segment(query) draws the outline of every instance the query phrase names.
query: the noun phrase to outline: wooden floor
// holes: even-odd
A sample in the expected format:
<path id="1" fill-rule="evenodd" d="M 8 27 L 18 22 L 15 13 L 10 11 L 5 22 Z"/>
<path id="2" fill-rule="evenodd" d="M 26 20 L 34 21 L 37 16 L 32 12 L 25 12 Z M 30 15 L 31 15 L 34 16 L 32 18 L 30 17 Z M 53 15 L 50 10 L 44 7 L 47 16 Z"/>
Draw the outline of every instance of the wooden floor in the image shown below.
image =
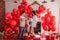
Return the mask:
<path id="1" fill-rule="evenodd" d="M 0 40 L 5 40 L 3 39 L 4 33 L 5 32 L 0 32 Z"/>
<path id="2" fill-rule="evenodd" d="M 3 33 L 0 32 L 0 40 L 9 40 L 7 39 L 3 39 Z M 58 39 L 59 40 L 60 40 L 60 38 Z M 17 40 L 18 40 L 18 39 L 17 38 Z"/>
<path id="3" fill-rule="evenodd" d="M 0 40 L 3 40 L 3 35 L 0 34 Z"/>

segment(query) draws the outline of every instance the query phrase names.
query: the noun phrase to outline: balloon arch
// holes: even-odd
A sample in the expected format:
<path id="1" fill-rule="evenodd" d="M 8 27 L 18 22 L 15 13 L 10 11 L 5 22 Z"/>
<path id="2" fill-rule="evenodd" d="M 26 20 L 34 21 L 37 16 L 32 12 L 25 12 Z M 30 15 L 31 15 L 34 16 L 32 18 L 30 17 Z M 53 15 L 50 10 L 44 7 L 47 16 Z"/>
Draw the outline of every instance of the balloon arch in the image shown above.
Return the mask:
<path id="1" fill-rule="evenodd" d="M 23 0 L 23 3 L 22 4 L 18 6 L 18 10 L 14 9 L 13 10 L 11 13 L 9 12 L 6 13 L 6 17 L 4 21 L 6 25 L 5 24 L 4 29 L 5 35 L 4 33 L 4 38 L 13 39 L 17 39 L 18 36 L 17 36 L 19 32 L 19 23 L 20 25 L 19 18 L 20 16 L 22 11 L 24 11 L 30 15 L 28 16 L 32 18 L 32 13 L 33 9 L 30 4 L 29 6 L 26 1 Z M 51 31 L 49 30 L 54 31 L 56 30 L 55 23 L 56 25 L 55 20 L 55 16 L 52 15 L 51 11 L 44 6 L 45 5 L 40 5 L 37 11 L 36 12 L 37 17 L 40 17 L 42 21 L 42 26 L 45 31 Z M 43 16 L 41 18 L 41 14 L 46 14 Z M 45 12 L 46 12 L 47 13 L 45 13 Z"/>

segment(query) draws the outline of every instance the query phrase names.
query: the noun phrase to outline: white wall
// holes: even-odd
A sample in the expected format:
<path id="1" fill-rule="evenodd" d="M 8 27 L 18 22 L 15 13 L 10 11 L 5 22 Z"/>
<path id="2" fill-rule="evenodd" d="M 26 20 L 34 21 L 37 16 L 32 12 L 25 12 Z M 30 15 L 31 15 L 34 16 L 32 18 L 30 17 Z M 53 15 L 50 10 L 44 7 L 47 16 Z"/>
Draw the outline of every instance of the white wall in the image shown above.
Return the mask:
<path id="1" fill-rule="evenodd" d="M 18 5 L 23 1 L 21 0 L 17 0 L 18 3 L 14 3 L 14 0 L 5 0 L 5 4 L 6 12 L 8 11 L 12 11 L 13 7 L 14 8 L 18 9 Z M 41 2 L 44 0 L 27 0 L 28 4 L 30 4 L 34 2 L 35 1 L 36 1 L 41 4 Z M 48 4 L 51 0 L 47 0 Z M 57 0 L 55 0 L 55 1 L 56 1 Z M 56 4 L 56 3 L 55 2 L 55 4 Z"/>
<path id="2" fill-rule="evenodd" d="M 58 2 L 49 2 L 50 1 L 50 0 L 48 2 L 48 3 L 45 4 L 46 7 L 51 9 L 52 13 L 52 14 L 56 16 L 56 28 L 57 28 L 56 32 L 58 32 L 59 28 L 58 23 L 59 25 L 59 6 Z M 13 8 L 14 10 L 14 8 L 18 9 L 18 5 L 20 5 L 21 1 L 18 1 L 18 3 L 14 3 L 13 1 L 6 1 L 5 4 L 6 12 L 11 12 Z M 27 0 L 30 5 L 33 1 L 34 2 L 33 0 Z M 41 3 L 43 0 L 42 1 L 38 0 L 36 1 L 41 4 Z M 33 9 L 37 9 L 38 5 L 37 7 L 32 6 L 35 8 Z M 43 30 L 42 29 L 42 31 L 43 31 Z"/>
<path id="3" fill-rule="evenodd" d="M 58 28 L 60 34 L 60 0 L 58 0 L 59 6 L 59 30 Z"/>
<path id="4" fill-rule="evenodd" d="M 5 2 L 5 11 L 7 12 L 11 12 L 13 8 L 14 10 L 14 8 L 17 9 L 18 9 L 18 5 L 20 5 L 20 2 L 16 3 L 15 3 L 12 1 L 8 2 Z"/>

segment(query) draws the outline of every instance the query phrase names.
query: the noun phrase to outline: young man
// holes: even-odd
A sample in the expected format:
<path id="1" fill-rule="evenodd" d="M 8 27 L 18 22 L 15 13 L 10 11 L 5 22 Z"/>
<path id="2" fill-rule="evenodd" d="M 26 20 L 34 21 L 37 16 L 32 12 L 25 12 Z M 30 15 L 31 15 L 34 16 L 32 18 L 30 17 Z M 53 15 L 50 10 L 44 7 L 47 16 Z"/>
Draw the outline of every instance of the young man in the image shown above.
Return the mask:
<path id="1" fill-rule="evenodd" d="M 25 25 L 26 19 L 27 21 L 26 14 L 24 11 L 21 13 L 20 19 L 20 23 L 19 32 L 19 40 L 22 40 L 24 37 Z"/>

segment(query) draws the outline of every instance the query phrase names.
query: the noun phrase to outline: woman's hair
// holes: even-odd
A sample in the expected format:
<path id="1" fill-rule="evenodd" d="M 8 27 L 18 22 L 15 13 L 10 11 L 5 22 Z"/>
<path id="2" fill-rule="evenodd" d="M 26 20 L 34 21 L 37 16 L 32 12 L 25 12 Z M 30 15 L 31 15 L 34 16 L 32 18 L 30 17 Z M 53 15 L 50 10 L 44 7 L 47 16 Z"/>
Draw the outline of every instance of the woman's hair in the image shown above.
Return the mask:
<path id="1" fill-rule="evenodd" d="M 36 15 L 36 10 L 35 12 L 33 9 L 32 14 Z"/>

